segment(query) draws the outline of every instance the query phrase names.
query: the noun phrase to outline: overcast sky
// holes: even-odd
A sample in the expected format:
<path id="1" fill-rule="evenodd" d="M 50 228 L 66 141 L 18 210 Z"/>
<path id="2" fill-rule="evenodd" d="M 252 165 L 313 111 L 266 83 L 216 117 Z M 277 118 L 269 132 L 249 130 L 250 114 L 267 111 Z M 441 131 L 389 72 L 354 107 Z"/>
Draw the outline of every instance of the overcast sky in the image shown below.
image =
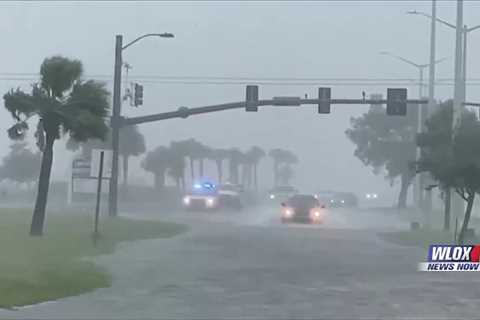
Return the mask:
<path id="1" fill-rule="evenodd" d="M 419 63 L 427 63 L 429 55 L 429 20 L 423 17 L 404 14 L 409 10 L 431 12 L 431 1 L 343 1 L 293 2 L 255 1 L 243 3 L 230 1 L 194 2 L 25 2 L 0 3 L 0 31 L 3 36 L 0 63 L 0 91 L 5 92 L 14 86 L 26 88 L 34 80 L 11 80 L 9 73 L 36 74 L 44 57 L 60 54 L 83 61 L 86 75 L 112 77 L 115 34 L 123 34 L 125 43 L 144 33 L 157 32 L 173 32 L 175 39 L 146 39 L 124 51 L 124 60 L 133 66 L 129 77 L 144 76 L 287 78 L 418 78 L 418 70 L 408 65 L 378 52 L 387 50 Z M 193 137 L 211 146 L 226 147 L 237 146 L 243 149 L 255 144 L 268 149 L 275 147 L 287 148 L 297 153 L 300 159 L 296 177 L 296 183 L 305 188 L 351 189 L 358 192 L 391 187 L 381 176 L 375 176 L 353 156 L 354 147 L 344 134 L 351 116 L 357 116 L 366 111 L 366 106 L 333 106 L 331 115 L 318 115 L 314 106 L 299 109 L 262 109 L 256 114 L 238 110 L 143 125 L 139 129 L 145 134 L 148 148 L 169 144 L 171 140 Z M 243 100 L 245 84 L 165 84 L 156 82 L 144 83 L 144 105 L 139 109 L 124 105 L 123 114 L 129 116 L 150 114 L 175 109 L 181 106 L 198 106 Z M 332 98 L 361 98 L 361 91 L 386 93 L 387 86 L 352 85 L 344 86 L 318 80 L 301 85 L 260 85 L 260 98 L 290 95 L 315 95 L 318 87 L 323 85 L 332 86 Z M 437 78 L 452 78 L 454 68 L 454 30 L 438 24 L 437 57 L 449 57 L 437 67 Z M 479 78 L 480 31 L 473 31 L 469 38 L 468 78 Z M 71 155 L 65 152 L 62 140 L 56 144 L 54 179 L 64 178 Z M 480 2 L 465 0 L 465 22 L 472 26 L 480 22 Z M 455 1 L 438 1 L 438 16 L 455 24 Z M 453 86 L 436 86 L 437 99 L 445 99 L 453 95 Z M 6 130 L 13 122 L 8 113 L 0 108 L 0 125 Z M 5 134 L 0 136 L 0 157 L 6 153 L 10 143 Z M 480 101 L 477 85 L 468 88 L 468 100 Z M 132 172 L 133 180 L 147 176 L 138 169 Z M 417 97 L 417 87 L 412 85 L 408 87 L 410 97 Z M 262 169 L 270 174 L 271 168 L 266 162 Z"/>

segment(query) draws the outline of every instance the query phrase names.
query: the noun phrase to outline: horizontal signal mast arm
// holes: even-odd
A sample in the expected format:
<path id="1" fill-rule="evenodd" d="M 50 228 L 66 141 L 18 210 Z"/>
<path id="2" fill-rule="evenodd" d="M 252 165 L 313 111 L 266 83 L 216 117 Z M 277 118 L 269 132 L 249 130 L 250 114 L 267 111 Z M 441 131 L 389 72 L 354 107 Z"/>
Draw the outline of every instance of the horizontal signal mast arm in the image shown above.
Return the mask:
<path id="1" fill-rule="evenodd" d="M 161 120 L 176 118 L 186 118 L 191 115 L 215 112 L 236 109 L 245 108 L 247 102 L 244 101 L 238 102 L 192 108 L 182 107 L 175 111 L 160 113 L 152 115 L 128 118 L 124 118 L 121 122 L 121 126 L 132 125 Z M 384 99 L 379 100 L 367 99 L 330 99 L 330 104 L 367 104 L 371 105 L 382 104 L 386 104 L 388 101 Z M 260 106 L 277 105 L 282 102 L 282 99 L 276 98 L 278 99 L 258 100 L 255 105 Z M 300 104 L 312 104 L 316 105 L 322 102 L 327 102 L 326 100 L 316 99 L 299 99 Z M 427 104 L 429 100 L 423 99 L 414 99 L 412 100 L 406 100 L 406 103 L 413 104 Z M 284 102 L 286 103 L 289 101 L 287 97 Z"/>

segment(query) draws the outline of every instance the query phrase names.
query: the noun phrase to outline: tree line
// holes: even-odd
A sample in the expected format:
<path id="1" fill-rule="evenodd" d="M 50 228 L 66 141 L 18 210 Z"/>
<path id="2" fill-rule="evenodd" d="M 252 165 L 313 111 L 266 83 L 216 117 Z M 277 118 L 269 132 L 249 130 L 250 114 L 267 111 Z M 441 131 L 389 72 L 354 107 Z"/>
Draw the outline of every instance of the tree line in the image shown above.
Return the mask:
<path id="1" fill-rule="evenodd" d="M 244 152 L 236 148 L 223 149 L 210 147 L 190 137 L 190 139 L 171 142 L 169 146 L 159 146 L 147 153 L 141 164 L 144 169 L 154 175 L 154 183 L 156 188 L 161 190 L 165 185 L 166 177 L 171 177 L 178 188 L 185 190 L 185 177 L 189 173 L 191 182 L 205 177 L 205 161 L 210 161 L 215 164 L 218 184 L 226 181 L 224 170 L 224 162 L 228 161 L 228 182 L 236 184 L 242 184 L 246 187 L 252 187 L 258 191 L 258 166 L 260 162 L 267 154 L 261 147 L 253 146 Z M 277 148 L 269 151 L 268 155 L 273 159 L 273 167 L 274 185 L 290 183 L 293 176 L 292 166 L 298 162 L 297 156 L 291 151 Z M 187 173 L 187 161 L 190 172 Z"/>
<path id="2" fill-rule="evenodd" d="M 435 111 L 425 122 L 425 128 L 421 134 L 416 134 L 416 106 L 410 106 L 405 118 L 387 116 L 383 107 L 379 106 L 372 107 L 368 112 L 359 117 L 351 119 L 351 127 L 346 132 L 346 136 L 357 146 L 353 154 L 365 164 L 373 168 L 374 174 L 384 172 L 386 177 L 393 182 L 396 178 L 400 178 L 401 184 L 398 202 L 398 208 L 405 208 L 407 191 L 415 175 L 422 172 L 429 172 L 437 183 L 429 187 L 438 187 L 442 192 L 445 203 L 444 216 L 444 230 L 450 230 L 450 196 L 452 191 L 458 194 L 466 203 L 463 219 L 457 241 L 463 243 L 470 219 L 476 194 L 480 193 L 480 146 L 478 142 L 480 138 L 480 122 L 475 113 L 464 108 L 459 113 L 459 120 L 456 127 L 452 127 L 453 113 L 453 104 L 452 99 L 435 105 Z M 420 159 L 416 161 L 416 146 L 421 148 Z"/>

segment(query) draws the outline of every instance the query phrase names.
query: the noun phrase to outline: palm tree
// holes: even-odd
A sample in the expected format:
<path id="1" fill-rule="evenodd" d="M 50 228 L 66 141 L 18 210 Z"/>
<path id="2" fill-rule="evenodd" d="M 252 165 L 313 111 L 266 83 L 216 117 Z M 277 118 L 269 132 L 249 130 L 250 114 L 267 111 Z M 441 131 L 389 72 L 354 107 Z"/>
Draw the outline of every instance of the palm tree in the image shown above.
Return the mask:
<path id="1" fill-rule="evenodd" d="M 165 175 L 169 167 L 172 167 L 172 157 L 169 148 L 164 146 L 160 146 L 149 152 L 148 152 L 141 164 L 142 168 L 154 174 L 154 184 L 156 189 L 161 191 L 165 186 Z"/>
<path id="2" fill-rule="evenodd" d="M 168 170 L 168 174 L 175 180 L 176 184 L 179 189 L 185 190 L 185 157 L 187 156 L 188 150 L 187 145 L 182 141 L 177 142 L 172 141 L 169 148 L 170 152 L 170 162 Z"/>
<path id="3" fill-rule="evenodd" d="M 143 135 L 139 132 L 138 128 L 135 124 L 134 126 L 125 126 L 121 128 L 119 132 L 120 138 L 119 152 L 123 158 L 123 185 L 125 192 L 128 185 L 128 171 L 129 157 L 134 156 L 138 156 L 142 154 L 146 151 L 145 140 Z"/>
<path id="4" fill-rule="evenodd" d="M 253 169 L 253 181 L 255 189 L 256 190 L 258 190 L 258 165 L 261 159 L 266 155 L 265 151 L 261 148 L 257 146 L 252 146 L 247 152 L 247 154 L 251 160 Z"/>
<path id="5" fill-rule="evenodd" d="M 278 186 L 279 178 L 279 169 L 280 165 L 284 164 L 291 165 L 296 164 L 298 163 L 298 159 L 296 155 L 292 152 L 291 151 L 277 148 L 275 149 L 270 150 L 269 155 L 273 160 L 274 164 L 274 186 Z"/>
<path id="6" fill-rule="evenodd" d="M 272 158 L 273 162 L 273 172 L 274 182 L 274 186 L 278 186 L 278 171 L 279 165 L 280 165 L 284 155 L 284 150 L 277 148 L 269 151 L 269 156 Z"/>
<path id="7" fill-rule="evenodd" d="M 183 152 L 187 158 L 188 156 L 190 170 L 191 180 L 194 181 L 195 179 L 195 173 L 194 162 L 198 159 L 201 152 L 203 148 L 203 145 L 199 142 L 192 138 L 191 138 L 187 140 L 183 140 L 175 142 L 176 147 L 175 147 L 178 151 L 182 150 L 182 154 Z"/>
<path id="8" fill-rule="evenodd" d="M 293 170 L 290 164 L 288 164 L 286 163 L 279 167 L 278 173 L 278 177 L 280 182 L 285 185 L 289 185 L 293 176 Z"/>
<path id="9" fill-rule="evenodd" d="M 236 148 L 233 148 L 228 150 L 229 166 L 229 178 L 231 183 L 238 184 L 239 182 L 239 166 L 242 160 L 243 154 L 241 151 Z"/>
<path id="10" fill-rule="evenodd" d="M 209 159 L 213 160 L 215 163 L 217 168 L 217 172 L 218 182 L 220 185 L 223 181 L 223 161 L 228 158 L 228 151 L 224 149 L 212 149 L 209 155 Z"/>
<path id="11" fill-rule="evenodd" d="M 200 143 L 199 142 L 197 153 L 197 158 L 199 162 L 199 174 L 200 178 L 204 178 L 204 160 L 209 158 L 212 151 L 209 147 Z"/>
<path id="12" fill-rule="evenodd" d="M 42 235 L 45 218 L 45 210 L 47 202 L 53 158 L 53 150 L 54 142 L 67 132 L 72 138 L 78 141 L 85 141 L 92 138 L 104 139 L 108 131 L 108 127 L 104 121 L 108 114 L 109 102 L 109 94 L 103 84 L 93 81 L 82 81 L 81 77 L 83 70 L 82 63 L 77 60 L 72 60 L 59 56 L 44 59 L 40 69 L 40 82 L 35 84 L 30 94 L 24 92 L 19 89 L 10 91 L 4 95 L 5 106 L 17 123 L 8 130 L 10 138 L 23 138 L 26 127 L 26 119 L 36 116 L 39 121 L 37 128 L 37 145 L 43 150 L 38 186 L 38 191 L 30 229 L 30 235 Z"/>

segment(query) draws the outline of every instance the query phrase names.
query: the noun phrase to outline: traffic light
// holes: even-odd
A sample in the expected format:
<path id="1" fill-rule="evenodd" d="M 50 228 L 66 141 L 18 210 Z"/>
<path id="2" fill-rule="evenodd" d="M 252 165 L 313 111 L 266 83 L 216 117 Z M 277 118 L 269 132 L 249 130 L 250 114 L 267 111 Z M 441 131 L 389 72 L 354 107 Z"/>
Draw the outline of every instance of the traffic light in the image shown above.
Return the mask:
<path id="1" fill-rule="evenodd" d="M 245 110 L 248 112 L 257 112 L 258 110 L 258 86 L 256 85 L 247 85 L 246 88 L 246 99 Z"/>
<path id="2" fill-rule="evenodd" d="M 407 112 L 407 88 L 387 88 L 387 115 L 394 115 L 405 116 Z"/>
<path id="3" fill-rule="evenodd" d="M 135 83 L 134 90 L 134 106 L 144 105 L 143 104 L 143 86 L 137 83 Z"/>
<path id="4" fill-rule="evenodd" d="M 331 99 L 331 88 L 328 88 L 322 87 L 318 89 L 318 96 L 320 101 L 318 105 L 318 113 L 323 114 L 328 114 L 330 113 Z"/>

